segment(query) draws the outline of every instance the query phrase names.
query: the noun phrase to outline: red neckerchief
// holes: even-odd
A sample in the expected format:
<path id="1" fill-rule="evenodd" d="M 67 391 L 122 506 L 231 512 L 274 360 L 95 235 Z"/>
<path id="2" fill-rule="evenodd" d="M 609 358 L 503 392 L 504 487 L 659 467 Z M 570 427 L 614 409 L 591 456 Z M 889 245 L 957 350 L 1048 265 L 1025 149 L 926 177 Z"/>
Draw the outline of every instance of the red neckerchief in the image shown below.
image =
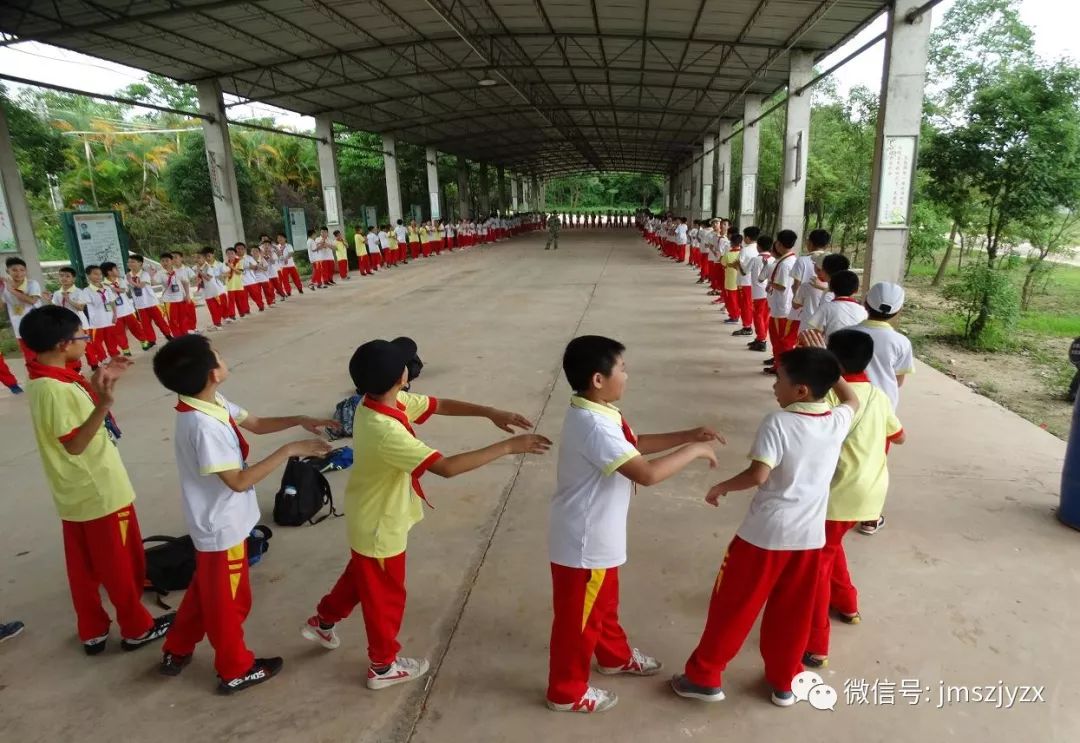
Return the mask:
<path id="1" fill-rule="evenodd" d="M 87 379 L 78 372 L 66 367 L 58 367 L 44 364 L 36 360 L 26 362 L 25 366 L 29 379 L 47 378 L 66 383 L 79 385 L 87 394 L 96 406 L 99 401 L 98 395 Z M 115 431 L 119 438 L 119 429 L 116 425 L 115 418 L 110 410 L 106 417 Z"/>
<path id="2" fill-rule="evenodd" d="M 621 417 L 621 425 L 622 431 L 627 441 L 636 447 L 638 442 L 638 438 L 631 428 L 625 417 Z"/>
<path id="3" fill-rule="evenodd" d="M 849 297 L 834 297 L 833 302 L 841 302 L 858 303 L 857 299 L 847 296 Z"/>
<path id="4" fill-rule="evenodd" d="M 794 253 L 789 253 L 778 259 L 777 258 L 776 266 L 774 267 L 770 276 L 770 283 L 774 283 L 773 281 L 775 278 L 776 273 L 783 262 L 785 260 L 789 257 L 794 257 Z"/>
<path id="5" fill-rule="evenodd" d="M 229 423 L 237 437 L 243 461 L 246 464 L 250 450 L 249 445 L 235 421 L 230 413 L 228 417 Z M 197 412 L 201 412 L 188 404 L 178 400 L 175 410 L 180 413 Z"/>
<path id="6" fill-rule="evenodd" d="M 106 300 L 106 287 L 103 283 L 100 289 L 93 286 L 94 285 L 89 285 L 89 288 L 98 293 L 102 301 L 102 306 L 107 308 L 108 304 Z"/>
<path id="7" fill-rule="evenodd" d="M 843 374 L 842 377 L 845 382 L 852 383 L 870 383 L 871 381 L 864 371 L 859 373 Z"/>
<path id="8" fill-rule="evenodd" d="M 362 405 L 378 414 L 384 415 L 397 421 L 416 439 L 415 433 L 405 413 L 405 407 L 400 401 L 396 401 L 394 409 L 370 399 L 365 395 L 362 400 Z M 424 494 L 419 475 L 411 475 L 411 482 L 414 493 L 429 507 L 434 509 Z"/>

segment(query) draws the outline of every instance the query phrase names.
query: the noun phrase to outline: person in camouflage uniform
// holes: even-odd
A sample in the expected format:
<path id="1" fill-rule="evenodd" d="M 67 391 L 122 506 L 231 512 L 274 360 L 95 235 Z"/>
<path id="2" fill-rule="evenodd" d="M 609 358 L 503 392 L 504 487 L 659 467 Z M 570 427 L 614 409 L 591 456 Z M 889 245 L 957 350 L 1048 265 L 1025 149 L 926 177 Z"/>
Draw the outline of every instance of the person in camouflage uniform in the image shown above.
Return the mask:
<path id="1" fill-rule="evenodd" d="M 561 226 L 561 221 L 557 213 L 552 213 L 547 222 L 547 227 L 549 235 L 545 246 L 545 250 L 552 249 L 552 244 L 557 251 L 558 247 L 558 239 Z"/>

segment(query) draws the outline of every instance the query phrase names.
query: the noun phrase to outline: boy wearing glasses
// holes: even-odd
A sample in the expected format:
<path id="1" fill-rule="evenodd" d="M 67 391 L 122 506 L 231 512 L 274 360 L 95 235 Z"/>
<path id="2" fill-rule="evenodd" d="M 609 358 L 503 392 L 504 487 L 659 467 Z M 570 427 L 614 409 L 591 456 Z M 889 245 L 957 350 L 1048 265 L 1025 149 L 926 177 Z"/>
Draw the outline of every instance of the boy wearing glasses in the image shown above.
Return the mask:
<path id="1" fill-rule="evenodd" d="M 77 631 L 86 655 L 97 655 L 105 650 L 111 621 L 102 604 L 99 588 L 103 587 L 115 611 L 125 651 L 135 650 L 164 636 L 174 618 L 172 613 L 153 618 L 141 602 L 145 573 L 145 561 L 139 525 L 133 504 L 135 493 L 115 443 L 121 434 L 110 411 L 113 403 L 116 383 L 133 362 L 122 356 L 97 369 L 89 381 L 67 366 L 84 355 L 89 338 L 78 315 L 68 308 L 50 305 L 28 311 L 21 323 L 22 338 L 37 356 L 26 365 L 30 381 L 26 388 L 38 450 L 58 515 L 61 521 L 68 580 L 77 622 Z"/>

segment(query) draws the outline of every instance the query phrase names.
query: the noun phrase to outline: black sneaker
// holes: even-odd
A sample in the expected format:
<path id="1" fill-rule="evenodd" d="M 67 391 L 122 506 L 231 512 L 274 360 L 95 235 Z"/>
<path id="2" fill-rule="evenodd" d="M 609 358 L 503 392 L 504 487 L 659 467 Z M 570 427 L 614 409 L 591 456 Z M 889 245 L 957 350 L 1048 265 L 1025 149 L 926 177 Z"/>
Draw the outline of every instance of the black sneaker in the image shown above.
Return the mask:
<path id="1" fill-rule="evenodd" d="M 192 659 L 192 655 L 179 655 L 165 652 L 160 663 L 158 670 L 161 675 L 172 677 L 178 676 L 187 665 L 189 665 Z"/>
<path id="2" fill-rule="evenodd" d="M 763 366 L 769 367 L 770 366 L 775 366 L 775 360 L 774 358 L 770 358 L 770 359 L 763 361 Z"/>
<path id="3" fill-rule="evenodd" d="M 768 366 L 763 369 L 763 374 L 773 376 L 777 376 L 777 369 L 773 366 Z"/>
<path id="4" fill-rule="evenodd" d="M 762 352 L 767 351 L 767 344 L 763 341 L 758 341 L 756 340 L 748 344 L 748 349 L 753 351 Z"/>
<path id="5" fill-rule="evenodd" d="M 828 666 L 828 657 L 815 655 L 809 652 L 805 652 L 802 659 L 802 666 L 809 668 L 823 668 Z"/>
<path id="6" fill-rule="evenodd" d="M 706 687 L 695 684 L 681 674 L 673 675 L 670 683 L 673 691 L 678 695 L 682 697 L 708 702 L 718 702 L 725 700 L 725 695 L 721 687 Z"/>
<path id="7" fill-rule="evenodd" d="M 91 656 L 95 656 L 103 653 L 106 648 L 108 633 L 106 633 L 101 636 L 83 642 L 83 648 L 86 655 Z"/>
<path id="8" fill-rule="evenodd" d="M 265 682 L 280 672 L 283 666 L 283 660 L 280 656 L 270 658 L 256 658 L 252 667 L 242 676 L 227 682 L 221 679 L 217 691 L 221 694 L 230 695 L 255 685 Z"/>
<path id="9" fill-rule="evenodd" d="M 738 330 L 732 332 L 732 336 L 748 336 L 753 334 L 753 329 L 744 327 Z"/>
<path id="10" fill-rule="evenodd" d="M 156 618 L 152 627 L 142 635 L 136 638 L 122 640 L 121 646 L 124 651 L 132 651 L 140 648 L 151 642 L 163 638 L 175 620 L 176 615 L 175 611 L 162 615 Z"/>

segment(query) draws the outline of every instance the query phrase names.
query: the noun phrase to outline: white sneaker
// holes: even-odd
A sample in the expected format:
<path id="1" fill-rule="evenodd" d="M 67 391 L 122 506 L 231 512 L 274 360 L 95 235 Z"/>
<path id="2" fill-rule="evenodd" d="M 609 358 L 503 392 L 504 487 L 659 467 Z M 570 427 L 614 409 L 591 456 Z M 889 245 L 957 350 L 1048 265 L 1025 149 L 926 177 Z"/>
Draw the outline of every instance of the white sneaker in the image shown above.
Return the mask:
<path id="1" fill-rule="evenodd" d="M 429 668 L 429 663 L 427 659 L 415 659 L 403 657 L 398 657 L 387 670 L 380 674 L 369 667 L 366 682 L 367 688 L 375 690 L 386 688 L 391 686 L 416 680 L 425 674 Z"/>
<path id="2" fill-rule="evenodd" d="M 630 674 L 628 675 L 649 676 L 654 675 L 662 669 L 662 663 L 652 657 L 645 655 L 636 648 L 632 648 L 632 658 L 622 666 L 614 667 L 597 666 L 597 670 L 601 673 L 607 675 Z"/>
<path id="3" fill-rule="evenodd" d="M 618 701 L 618 696 L 609 691 L 590 686 L 577 702 L 565 704 L 554 703 L 550 700 L 546 700 L 547 707 L 554 711 L 589 713 L 600 712 L 608 710 L 615 706 Z"/>
<path id="4" fill-rule="evenodd" d="M 301 633 L 304 638 L 318 643 L 323 647 L 327 649 L 337 649 L 340 645 L 340 639 L 336 634 L 334 628 L 324 629 L 320 626 L 320 622 L 317 616 L 311 616 L 301 628 Z"/>

